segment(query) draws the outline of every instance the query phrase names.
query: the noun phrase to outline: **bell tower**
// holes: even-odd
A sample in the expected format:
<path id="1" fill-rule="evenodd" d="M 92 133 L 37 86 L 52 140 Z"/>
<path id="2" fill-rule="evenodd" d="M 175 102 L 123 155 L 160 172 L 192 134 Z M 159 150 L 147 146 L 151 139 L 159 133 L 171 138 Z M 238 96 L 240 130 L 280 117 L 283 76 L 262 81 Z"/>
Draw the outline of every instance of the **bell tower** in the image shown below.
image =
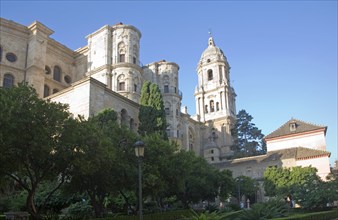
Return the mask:
<path id="1" fill-rule="evenodd" d="M 217 162 L 223 158 L 230 154 L 230 147 L 233 143 L 231 135 L 231 128 L 235 121 L 236 115 L 236 106 L 235 101 L 236 95 L 234 90 L 230 84 L 230 67 L 222 50 L 217 47 L 212 36 L 210 36 L 208 40 L 208 46 L 202 54 L 197 68 L 198 80 L 198 84 L 194 94 L 196 102 L 196 113 L 198 114 L 200 121 L 204 123 L 206 126 L 203 142 L 204 150 L 204 157 L 211 162 Z M 212 138 L 212 144 L 209 137 L 218 137 L 216 138 Z M 213 151 L 213 155 L 209 154 Z"/>

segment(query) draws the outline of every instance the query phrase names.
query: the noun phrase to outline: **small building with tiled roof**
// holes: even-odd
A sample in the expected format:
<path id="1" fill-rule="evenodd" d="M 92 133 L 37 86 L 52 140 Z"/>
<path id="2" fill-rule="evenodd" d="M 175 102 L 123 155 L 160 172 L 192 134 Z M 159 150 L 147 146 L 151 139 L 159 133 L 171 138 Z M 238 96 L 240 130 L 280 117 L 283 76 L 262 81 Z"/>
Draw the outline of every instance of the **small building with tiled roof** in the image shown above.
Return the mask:
<path id="1" fill-rule="evenodd" d="M 267 167 L 279 167 L 290 168 L 298 166 L 303 167 L 311 166 L 317 168 L 317 175 L 326 180 L 327 175 L 331 173 L 329 160 L 330 152 L 326 151 L 326 133 L 327 127 L 316 125 L 295 119 L 291 119 L 276 130 L 265 137 L 265 139 L 267 146 L 267 153 L 264 155 L 240 158 L 231 160 L 226 160 L 213 164 L 216 167 L 220 169 L 226 169 L 231 170 L 234 178 L 241 176 L 247 176 L 257 180 L 259 183 L 260 187 L 256 194 L 256 201 L 266 201 L 263 184 L 264 174 Z"/>
<path id="2" fill-rule="evenodd" d="M 327 126 L 322 126 L 316 125 L 299 120 L 295 119 L 291 119 L 279 128 L 268 135 L 265 138 L 266 143 L 268 152 L 271 151 L 297 147 L 300 146 L 307 148 L 326 151 L 326 134 Z"/>

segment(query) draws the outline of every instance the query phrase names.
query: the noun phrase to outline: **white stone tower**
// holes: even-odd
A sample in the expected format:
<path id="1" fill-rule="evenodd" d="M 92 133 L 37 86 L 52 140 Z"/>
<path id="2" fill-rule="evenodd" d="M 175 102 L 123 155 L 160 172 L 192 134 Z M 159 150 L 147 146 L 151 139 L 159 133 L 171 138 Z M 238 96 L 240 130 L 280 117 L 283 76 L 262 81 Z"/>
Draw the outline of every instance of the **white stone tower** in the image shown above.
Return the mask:
<path id="1" fill-rule="evenodd" d="M 168 127 L 167 128 L 167 134 L 170 140 L 174 140 L 181 145 L 183 137 L 183 127 L 180 109 L 181 109 L 182 92 L 178 89 L 179 87 L 178 75 L 179 73 L 179 67 L 176 63 L 172 62 L 168 62 L 164 60 L 159 61 L 151 63 L 143 67 L 144 72 L 143 74 L 143 78 L 148 81 L 155 83 L 158 85 L 162 93 Z"/>
<path id="2" fill-rule="evenodd" d="M 233 143 L 231 135 L 231 128 L 235 121 L 236 115 L 236 109 L 235 100 L 236 94 L 230 84 L 230 67 L 222 50 L 216 46 L 212 37 L 210 37 L 208 41 L 208 46 L 202 54 L 197 68 L 198 80 L 198 85 L 195 90 L 196 110 L 200 121 L 204 123 L 206 126 L 203 133 L 203 145 L 202 149 L 204 157 L 211 163 L 216 163 L 230 155 L 231 155 L 230 147 Z"/>
<path id="3" fill-rule="evenodd" d="M 106 25 L 94 33 L 87 36 L 88 42 L 88 72 L 87 74 L 106 84 L 108 88 L 136 102 L 139 102 L 141 87 L 143 81 L 141 76 L 142 70 L 139 59 L 140 43 L 141 33 L 138 29 L 131 25 L 125 25 L 119 22 L 118 24 L 111 26 Z"/>

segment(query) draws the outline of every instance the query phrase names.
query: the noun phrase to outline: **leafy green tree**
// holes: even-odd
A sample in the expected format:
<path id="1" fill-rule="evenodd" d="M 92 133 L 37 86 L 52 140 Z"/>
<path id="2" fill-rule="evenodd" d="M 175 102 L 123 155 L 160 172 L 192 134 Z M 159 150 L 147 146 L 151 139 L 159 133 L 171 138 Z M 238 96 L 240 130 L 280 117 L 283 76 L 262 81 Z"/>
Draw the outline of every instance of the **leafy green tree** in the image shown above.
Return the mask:
<path id="1" fill-rule="evenodd" d="M 166 134 L 166 130 L 167 124 L 162 95 L 159 88 L 156 84 L 147 81 L 142 85 L 140 104 L 139 119 L 140 123 L 139 128 L 139 133 L 143 136 L 147 134 L 158 133 L 166 139 L 167 138 Z"/>
<path id="2" fill-rule="evenodd" d="M 241 201 L 242 196 L 245 195 L 245 196 L 250 197 L 254 196 L 257 191 L 259 186 L 258 185 L 257 181 L 255 179 L 245 176 L 239 176 L 235 178 L 235 184 L 232 192 L 234 197 L 235 197 L 239 200 L 237 201 Z"/>
<path id="3" fill-rule="evenodd" d="M 294 185 L 293 189 L 294 193 L 293 192 L 293 197 L 297 203 L 301 205 L 302 208 L 310 210 L 318 210 L 326 208 L 328 204 L 333 205 L 333 202 L 338 200 L 338 180 L 336 177 L 330 176 L 327 181 L 322 181 L 320 178 L 311 180 L 313 181 L 308 181 L 304 184 Z"/>
<path id="4" fill-rule="evenodd" d="M 171 143 L 167 140 L 163 140 L 163 139 L 159 134 L 155 133 L 150 135 L 145 136 L 143 140 L 145 144 L 145 154 L 143 162 L 144 166 L 143 167 L 143 184 L 143 191 L 144 195 L 149 197 L 156 201 L 158 208 L 163 208 L 163 199 L 167 196 L 167 192 L 172 184 L 168 178 L 168 174 L 174 169 L 172 162 L 172 158 L 175 157 L 175 152 L 177 151 L 177 147 L 175 143 Z"/>
<path id="5" fill-rule="evenodd" d="M 0 158 L 0 175 L 10 177 L 20 185 L 28 193 L 26 203 L 27 209 L 34 218 L 40 218 L 40 211 L 36 206 L 34 200 L 37 189 L 42 182 L 48 180 L 54 180 L 58 179 L 58 183 L 46 193 L 46 197 L 40 208 L 44 207 L 51 196 L 67 179 L 70 167 L 75 154 L 74 149 L 76 144 L 71 134 L 73 130 L 76 130 L 78 123 L 72 118 L 65 105 L 40 99 L 33 88 L 24 84 L 20 84 L 19 86 L 8 89 L 0 89 L 0 149 L 1 153 Z"/>
<path id="6" fill-rule="evenodd" d="M 274 167 L 270 167 L 265 170 L 264 175 L 264 187 L 265 191 L 268 196 L 282 196 L 286 197 L 286 196 L 294 194 L 296 188 L 301 187 L 310 182 L 315 181 L 320 181 L 320 178 L 316 175 L 317 169 L 313 167 L 294 167 L 290 168 Z"/>
<path id="7" fill-rule="evenodd" d="M 331 175 L 327 181 L 322 181 L 316 173 L 317 172 L 316 168 L 312 167 L 304 167 L 282 168 L 271 167 L 266 169 L 264 173 L 264 187 L 267 195 L 272 196 L 283 196 L 284 198 L 289 197 L 306 209 L 318 209 L 326 207 L 328 203 L 331 204 L 338 199 L 338 193 L 337 195 L 338 187 L 338 182 L 337 177 Z"/>
<path id="8" fill-rule="evenodd" d="M 111 194 L 115 195 L 126 188 L 131 189 L 134 185 L 134 176 L 136 176 L 136 168 L 126 161 L 135 161 L 132 145 L 136 139 L 136 135 L 116 122 L 116 113 L 111 110 L 105 110 L 105 111 L 87 120 L 82 120 L 77 142 L 79 155 L 75 161 L 71 174 L 72 178 L 67 190 L 72 190 L 75 192 L 85 193 L 88 195 L 96 217 L 102 217 L 105 211 L 105 199 Z"/>
<path id="9" fill-rule="evenodd" d="M 251 122 L 253 117 L 244 110 L 240 110 L 237 115 L 236 123 L 231 132 L 234 139 L 235 156 L 239 157 L 252 156 L 266 153 L 266 146 L 265 142 L 263 138 L 265 136 L 261 132 L 261 130 L 256 127 L 254 123 Z"/>
<path id="10" fill-rule="evenodd" d="M 204 200 L 210 201 L 217 197 L 221 193 L 221 197 L 226 197 L 229 191 L 227 189 L 231 189 L 231 173 L 227 171 L 223 171 L 221 172 L 209 164 L 202 158 L 196 156 L 193 152 L 189 151 L 179 151 L 172 159 L 172 165 L 169 171 L 168 176 L 168 180 L 171 184 L 168 190 L 168 195 L 175 195 L 177 199 L 181 201 L 185 208 L 189 208 L 189 204 L 197 202 Z M 219 192 L 220 187 L 221 191 Z"/>

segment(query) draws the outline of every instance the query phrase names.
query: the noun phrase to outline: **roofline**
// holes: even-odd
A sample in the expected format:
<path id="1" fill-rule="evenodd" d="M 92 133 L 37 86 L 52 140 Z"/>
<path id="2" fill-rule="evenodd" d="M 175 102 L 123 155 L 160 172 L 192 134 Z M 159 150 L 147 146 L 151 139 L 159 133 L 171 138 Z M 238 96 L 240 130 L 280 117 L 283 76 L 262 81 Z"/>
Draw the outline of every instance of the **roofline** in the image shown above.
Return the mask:
<path id="1" fill-rule="evenodd" d="M 267 141 L 275 140 L 288 137 L 293 137 L 302 135 L 306 134 L 310 134 L 319 132 L 324 131 L 324 135 L 326 135 L 327 127 L 321 127 L 323 128 L 314 129 L 316 130 L 307 131 L 296 133 L 284 135 L 282 135 L 274 137 L 264 137 L 264 140 Z"/>

